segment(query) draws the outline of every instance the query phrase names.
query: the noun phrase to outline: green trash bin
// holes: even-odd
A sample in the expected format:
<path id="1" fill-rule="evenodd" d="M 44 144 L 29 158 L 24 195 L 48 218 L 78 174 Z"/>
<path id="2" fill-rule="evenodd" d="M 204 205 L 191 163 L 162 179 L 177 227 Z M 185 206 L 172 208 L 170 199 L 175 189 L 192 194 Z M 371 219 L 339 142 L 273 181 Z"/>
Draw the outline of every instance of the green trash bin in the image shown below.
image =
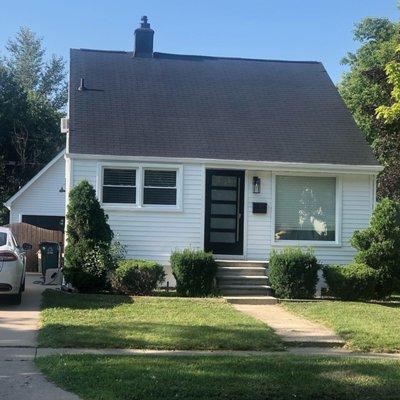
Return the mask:
<path id="1" fill-rule="evenodd" d="M 49 269 L 59 268 L 59 264 L 60 248 L 59 244 L 54 242 L 43 242 L 39 244 L 39 258 L 41 266 L 41 272 L 43 276 L 46 276 L 46 270 Z"/>

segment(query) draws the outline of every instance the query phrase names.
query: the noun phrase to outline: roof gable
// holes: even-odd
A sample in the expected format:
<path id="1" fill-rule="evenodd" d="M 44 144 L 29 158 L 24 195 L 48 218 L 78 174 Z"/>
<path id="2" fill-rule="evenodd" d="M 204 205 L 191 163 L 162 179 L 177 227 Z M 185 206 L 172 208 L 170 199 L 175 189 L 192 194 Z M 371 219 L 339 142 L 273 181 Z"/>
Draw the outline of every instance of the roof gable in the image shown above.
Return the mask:
<path id="1" fill-rule="evenodd" d="M 11 197 L 3 204 L 9 209 L 11 208 L 12 204 L 36 182 L 43 176 L 65 155 L 65 150 L 63 150 L 56 156 L 47 164 L 33 177 L 23 186 Z"/>

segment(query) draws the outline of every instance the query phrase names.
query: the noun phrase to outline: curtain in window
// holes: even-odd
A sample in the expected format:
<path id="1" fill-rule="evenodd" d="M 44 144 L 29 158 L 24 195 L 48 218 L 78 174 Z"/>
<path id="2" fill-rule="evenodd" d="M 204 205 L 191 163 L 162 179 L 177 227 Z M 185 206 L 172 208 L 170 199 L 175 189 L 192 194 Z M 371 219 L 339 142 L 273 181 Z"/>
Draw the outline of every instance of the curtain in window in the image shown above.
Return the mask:
<path id="1" fill-rule="evenodd" d="M 299 240 L 322 241 L 335 241 L 335 222 L 336 178 L 324 177 L 276 176 L 276 182 L 275 227 L 275 240 Z"/>

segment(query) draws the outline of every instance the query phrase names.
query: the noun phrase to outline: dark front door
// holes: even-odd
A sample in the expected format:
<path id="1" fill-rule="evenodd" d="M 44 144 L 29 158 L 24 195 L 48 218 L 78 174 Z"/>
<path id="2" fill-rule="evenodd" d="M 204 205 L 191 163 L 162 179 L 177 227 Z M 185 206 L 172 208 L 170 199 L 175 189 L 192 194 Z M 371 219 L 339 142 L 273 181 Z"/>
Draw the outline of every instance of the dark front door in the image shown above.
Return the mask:
<path id="1" fill-rule="evenodd" d="M 215 254 L 222 254 L 243 255 L 243 220 L 244 198 L 244 171 L 228 170 L 206 170 L 206 177 L 205 244 L 205 251 L 211 251 Z"/>

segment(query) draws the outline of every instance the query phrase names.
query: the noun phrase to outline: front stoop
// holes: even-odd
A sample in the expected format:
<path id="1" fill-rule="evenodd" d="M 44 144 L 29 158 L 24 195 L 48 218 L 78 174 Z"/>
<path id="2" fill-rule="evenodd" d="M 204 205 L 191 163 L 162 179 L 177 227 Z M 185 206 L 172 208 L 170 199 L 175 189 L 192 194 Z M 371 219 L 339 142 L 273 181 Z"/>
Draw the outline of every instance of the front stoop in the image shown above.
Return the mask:
<path id="1" fill-rule="evenodd" d="M 268 282 L 267 271 L 267 263 L 255 261 L 229 260 L 217 260 L 218 265 L 217 278 L 217 282 L 219 290 L 230 303 L 237 304 L 276 304 L 276 299 L 271 296 L 271 289 Z"/>
<path id="2" fill-rule="evenodd" d="M 224 296 L 224 297 L 228 303 L 232 304 L 253 305 L 274 305 L 278 302 L 276 298 L 272 296 Z"/>

